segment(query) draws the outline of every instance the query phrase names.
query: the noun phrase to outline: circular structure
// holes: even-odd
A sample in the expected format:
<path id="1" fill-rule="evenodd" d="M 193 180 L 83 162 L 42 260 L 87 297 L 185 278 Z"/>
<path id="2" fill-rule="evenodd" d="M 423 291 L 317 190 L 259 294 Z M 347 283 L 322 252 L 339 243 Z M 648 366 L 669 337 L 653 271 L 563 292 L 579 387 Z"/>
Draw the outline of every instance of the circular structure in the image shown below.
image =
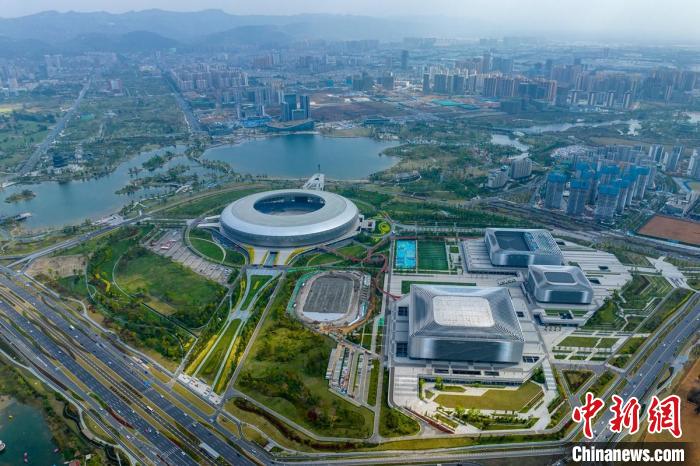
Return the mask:
<path id="1" fill-rule="evenodd" d="M 354 203 L 342 196 L 330 192 L 295 189 L 262 192 L 250 195 L 235 201 L 224 209 L 220 218 L 221 233 L 231 240 L 248 245 L 264 247 L 289 248 L 324 244 L 336 241 L 357 230 L 359 219 L 359 212 Z"/>

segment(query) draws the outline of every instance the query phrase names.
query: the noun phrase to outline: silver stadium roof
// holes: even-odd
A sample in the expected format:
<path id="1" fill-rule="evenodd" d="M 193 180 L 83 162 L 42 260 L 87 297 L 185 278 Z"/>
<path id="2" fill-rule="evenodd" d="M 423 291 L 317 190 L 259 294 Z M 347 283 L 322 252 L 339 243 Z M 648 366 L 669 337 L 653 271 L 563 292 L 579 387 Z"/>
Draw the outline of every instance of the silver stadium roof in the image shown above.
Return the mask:
<path id="1" fill-rule="evenodd" d="M 298 189 L 288 189 L 256 193 L 234 201 L 224 209 L 220 217 L 220 225 L 223 234 L 235 241 L 256 246 L 277 247 L 293 247 L 327 243 L 339 238 L 357 228 L 359 212 L 354 203 L 342 196 L 330 192 Z"/>
<path id="2" fill-rule="evenodd" d="M 545 302 L 575 304 L 588 304 L 592 301 L 594 294 L 591 284 L 581 269 L 576 266 L 564 266 L 530 265 L 528 269 L 527 288 L 536 300 L 540 302 Z"/>
<path id="3" fill-rule="evenodd" d="M 496 266 L 526 267 L 531 264 L 559 265 L 563 264 L 563 256 L 559 247 L 549 231 L 542 229 L 486 228 L 485 233 L 485 241 L 492 264 Z"/>
<path id="4" fill-rule="evenodd" d="M 482 288 L 466 286 L 432 285 L 415 285 L 411 287 L 409 302 L 409 355 L 413 358 L 502 362 L 519 362 L 522 355 L 524 338 L 508 290 L 500 287 Z"/>

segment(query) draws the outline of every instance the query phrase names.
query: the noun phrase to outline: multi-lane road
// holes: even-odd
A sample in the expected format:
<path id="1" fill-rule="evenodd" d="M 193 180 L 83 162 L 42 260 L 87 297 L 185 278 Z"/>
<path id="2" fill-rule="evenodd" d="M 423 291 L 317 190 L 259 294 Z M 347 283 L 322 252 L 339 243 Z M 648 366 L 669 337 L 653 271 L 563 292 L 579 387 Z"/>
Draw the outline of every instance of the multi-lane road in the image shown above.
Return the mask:
<path id="1" fill-rule="evenodd" d="M 661 330 L 669 332 L 661 340 L 653 339 L 647 344 L 656 346 L 648 353 L 641 353 L 639 358 L 628 365 L 634 367 L 636 361 L 641 360 L 641 364 L 636 372 L 625 372 L 625 377 L 620 378 L 627 381 L 620 392 L 616 393 L 626 401 L 631 397 L 635 397 L 643 404 L 653 393 L 656 384 L 663 368 L 670 364 L 693 335 L 700 331 L 700 304 L 694 304 L 692 308 L 685 314 L 671 322 Z M 605 412 L 594 426 L 594 442 L 615 443 L 620 437 L 612 434 L 608 428 L 608 424 L 614 414 L 607 408 Z"/>
<path id="2" fill-rule="evenodd" d="M 211 427 L 206 427 L 155 389 L 161 382 L 131 358 L 117 349 L 109 340 L 102 337 L 82 321 L 55 304 L 49 296 L 31 293 L 8 276 L 0 276 L 0 309 L 12 324 L 0 320 L 3 327 L 3 336 L 38 369 L 40 377 L 46 371 L 72 390 L 84 394 L 89 402 L 97 396 L 97 410 L 115 413 L 111 417 L 118 422 L 120 431 L 128 431 L 129 440 L 136 439 L 150 444 L 141 451 L 155 464 L 169 464 L 188 465 L 197 464 L 190 456 L 192 450 L 207 460 L 199 446 L 203 442 L 231 461 L 235 459 L 235 464 L 255 464 L 240 453 L 246 451 L 254 457 L 266 455 L 257 446 L 230 436 L 211 419 Z M 35 310 L 37 316 L 42 316 L 48 328 L 41 326 L 41 321 L 24 316 L 28 310 Z M 201 418 L 207 418 L 196 407 L 184 400 L 178 400 L 192 412 L 200 414 Z M 84 392 L 67 373 L 84 383 L 93 395 Z M 60 345 L 56 340 L 62 336 L 66 339 Z"/>
<path id="3" fill-rule="evenodd" d="M 89 78 L 83 86 L 76 99 L 71 106 L 59 119 L 42 142 L 38 145 L 34 151 L 26 160 L 19 170 L 17 175 L 22 176 L 26 175 L 34 169 L 41 156 L 43 156 L 57 137 L 63 130 L 68 122 L 75 113 L 88 90 L 92 82 L 92 78 Z"/>

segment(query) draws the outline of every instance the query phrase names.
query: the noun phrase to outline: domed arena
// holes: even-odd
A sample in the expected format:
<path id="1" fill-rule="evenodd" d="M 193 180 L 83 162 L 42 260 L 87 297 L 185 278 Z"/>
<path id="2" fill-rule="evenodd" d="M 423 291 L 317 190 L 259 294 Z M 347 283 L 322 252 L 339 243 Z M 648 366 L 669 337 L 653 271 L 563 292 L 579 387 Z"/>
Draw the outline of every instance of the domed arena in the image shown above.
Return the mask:
<path id="1" fill-rule="evenodd" d="M 256 193 L 237 200 L 227 206 L 220 215 L 220 232 L 227 238 L 240 244 L 268 248 L 295 248 L 332 243 L 348 236 L 358 230 L 360 219 L 359 212 L 355 204 L 347 198 L 331 192 L 297 189 L 287 189 Z"/>

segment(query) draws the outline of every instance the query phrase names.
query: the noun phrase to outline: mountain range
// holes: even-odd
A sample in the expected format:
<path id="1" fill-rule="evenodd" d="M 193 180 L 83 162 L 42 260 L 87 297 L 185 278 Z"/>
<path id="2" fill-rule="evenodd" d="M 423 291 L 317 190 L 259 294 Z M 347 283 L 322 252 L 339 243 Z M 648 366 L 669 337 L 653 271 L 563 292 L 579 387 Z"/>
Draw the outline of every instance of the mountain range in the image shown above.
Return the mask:
<path id="1" fill-rule="evenodd" d="M 62 12 L 51 11 L 15 18 L 0 18 L 0 54 L 9 55 L 20 53 L 48 53 L 60 51 L 75 52 L 105 50 L 121 52 L 138 51 L 178 47 L 278 46 L 297 40 L 323 39 L 328 40 L 364 39 L 397 40 L 407 36 L 452 35 L 464 30 L 464 21 L 443 18 L 430 22 L 416 18 L 379 18 L 350 15 L 306 14 L 286 16 L 232 15 L 219 10 L 205 10 L 197 12 L 175 12 L 159 10 L 144 10 L 117 14 L 102 12 Z"/>

